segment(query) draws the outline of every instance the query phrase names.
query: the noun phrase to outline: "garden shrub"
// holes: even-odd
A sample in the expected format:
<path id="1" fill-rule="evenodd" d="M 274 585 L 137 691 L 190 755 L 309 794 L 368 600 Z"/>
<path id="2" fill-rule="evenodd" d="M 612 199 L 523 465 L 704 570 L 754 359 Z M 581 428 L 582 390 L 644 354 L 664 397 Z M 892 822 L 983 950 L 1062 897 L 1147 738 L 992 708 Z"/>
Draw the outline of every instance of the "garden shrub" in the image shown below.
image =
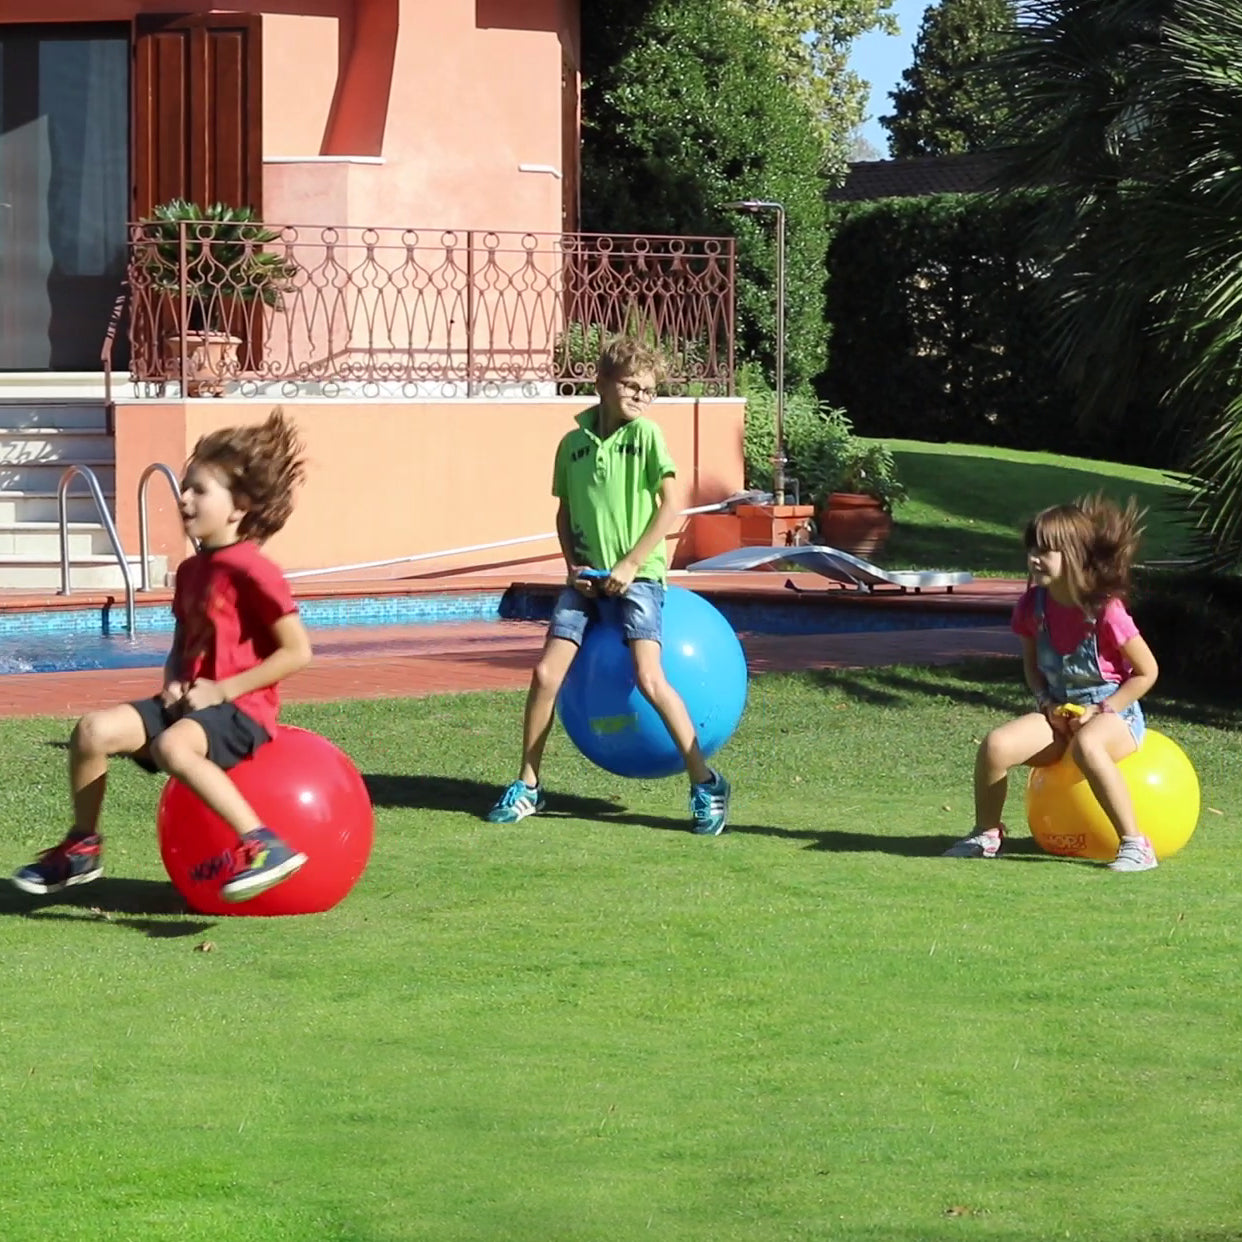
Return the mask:
<path id="1" fill-rule="evenodd" d="M 1161 669 L 1161 681 L 1212 691 L 1236 691 L 1242 688 L 1242 576 L 1203 569 L 1180 570 L 1142 570 L 1137 574 L 1130 603 L 1132 612 Z"/>
<path id="2" fill-rule="evenodd" d="M 1139 386 L 1146 396 L 1128 411 L 1125 436 L 1084 421 L 1073 389 L 1062 379 L 1047 332 L 1040 294 L 1045 264 L 1028 247 L 1039 214 L 1051 208 L 1046 191 L 1008 194 L 940 195 L 830 205 L 827 300 L 830 362 L 815 387 L 828 402 L 846 410 L 861 434 L 997 445 L 1162 466 L 1175 464 L 1158 412 L 1159 380 Z"/>

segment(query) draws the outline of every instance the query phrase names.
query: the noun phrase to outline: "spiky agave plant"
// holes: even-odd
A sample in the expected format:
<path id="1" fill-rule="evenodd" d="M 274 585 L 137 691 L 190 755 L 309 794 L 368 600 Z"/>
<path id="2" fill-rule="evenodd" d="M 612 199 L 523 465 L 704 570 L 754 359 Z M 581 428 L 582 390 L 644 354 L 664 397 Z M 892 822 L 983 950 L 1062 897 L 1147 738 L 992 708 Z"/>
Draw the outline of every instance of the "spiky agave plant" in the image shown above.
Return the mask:
<path id="1" fill-rule="evenodd" d="M 175 293 L 184 280 L 189 295 L 204 304 L 229 296 L 278 308 L 298 268 L 283 252 L 264 248 L 279 240 L 279 234 L 256 219 L 251 208 L 233 208 L 220 203 L 203 206 L 176 198 L 154 208 L 150 217 L 140 223 L 140 236 L 145 246 L 142 270 L 150 287 Z"/>

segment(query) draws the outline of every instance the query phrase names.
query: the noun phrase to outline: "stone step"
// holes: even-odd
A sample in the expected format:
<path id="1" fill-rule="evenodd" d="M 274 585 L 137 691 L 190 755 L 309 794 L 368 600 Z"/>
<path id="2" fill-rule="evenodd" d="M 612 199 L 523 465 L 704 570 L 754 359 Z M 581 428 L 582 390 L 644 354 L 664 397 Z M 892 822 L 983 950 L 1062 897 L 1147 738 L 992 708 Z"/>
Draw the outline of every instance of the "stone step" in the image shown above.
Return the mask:
<path id="1" fill-rule="evenodd" d="M 0 588 L 57 593 L 61 587 L 61 565 L 58 557 L 53 561 L 0 552 Z M 117 558 L 111 554 L 104 556 L 77 556 L 70 560 L 70 586 L 72 591 L 102 590 L 123 591 L 124 581 Z M 150 571 L 153 584 L 163 586 L 167 577 L 167 557 L 152 555 Z M 141 582 L 141 570 L 137 556 L 127 556 L 134 587 L 138 588 Z"/>
<path id="2" fill-rule="evenodd" d="M 0 419 L 0 468 L 13 465 L 58 462 L 68 465 L 81 461 L 115 460 L 114 440 L 105 431 L 91 428 L 71 428 L 43 427 L 16 428 L 5 425 Z"/>
<path id="3" fill-rule="evenodd" d="M 0 523 L 0 554 L 19 555 L 38 560 L 60 560 L 60 530 L 58 521 L 44 522 L 19 521 L 10 523 Z M 104 526 L 98 522 L 80 522 L 68 521 L 66 531 L 70 557 L 100 555 L 112 555 L 111 544 Z"/>
<path id="4" fill-rule="evenodd" d="M 106 433 L 108 429 L 107 410 L 102 402 L 64 400 L 31 401 L 23 398 L 0 397 L 0 428 L 23 429 L 36 428 L 85 429 Z"/>
<path id="5" fill-rule="evenodd" d="M 57 522 L 59 515 L 57 491 L 2 490 L 0 494 L 0 526 L 23 522 Z M 75 479 L 66 498 L 67 516 L 70 522 L 98 522 L 98 516 L 94 501 L 84 485 Z M 110 514 L 115 518 L 115 497 L 106 491 L 104 498 Z"/>
<path id="6" fill-rule="evenodd" d="M 83 465 L 89 467 L 97 477 L 101 489 L 105 497 L 115 494 L 115 461 L 113 457 L 94 456 L 72 462 L 60 461 L 11 462 L 0 464 L 0 491 L 9 492 L 15 491 L 56 494 L 61 477 L 70 465 Z M 80 494 L 87 496 L 89 492 L 86 481 L 80 476 L 70 480 L 69 497 Z"/>
<path id="7" fill-rule="evenodd" d="M 0 401 L 13 403 L 24 402 L 35 406 L 50 403 L 93 404 L 103 405 L 106 397 L 105 378 L 102 371 L 80 372 L 62 372 L 64 371 L 0 372 Z M 114 372 L 112 378 L 114 400 L 127 395 L 132 391 L 127 372 Z"/>

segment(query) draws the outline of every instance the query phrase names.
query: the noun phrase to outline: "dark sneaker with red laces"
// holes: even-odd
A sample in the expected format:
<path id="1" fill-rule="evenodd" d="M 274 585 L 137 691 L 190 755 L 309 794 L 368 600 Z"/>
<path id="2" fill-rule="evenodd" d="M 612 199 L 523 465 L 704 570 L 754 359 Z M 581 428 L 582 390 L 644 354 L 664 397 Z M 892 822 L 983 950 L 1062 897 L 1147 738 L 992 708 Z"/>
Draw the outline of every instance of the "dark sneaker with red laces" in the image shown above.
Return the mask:
<path id="1" fill-rule="evenodd" d="M 102 839 L 98 834 L 86 835 L 69 835 L 56 846 L 42 853 L 36 861 L 18 870 L 12 877 L 12 882 L 20 889 L 30 894 L 45 895 L 58 892 L 72 886 L 87 883 L 102 877 Z"/>
<path id="2" fill-rule="evenodd" d="M 241 902 L 256 896 L 291 876 L 307 862 L 307 856 L 292 849 L 267 828 L 261 827 L 242 836 L 235 852 L 233 875 L 221 886 L 220 897 L 229 902 Z"/>

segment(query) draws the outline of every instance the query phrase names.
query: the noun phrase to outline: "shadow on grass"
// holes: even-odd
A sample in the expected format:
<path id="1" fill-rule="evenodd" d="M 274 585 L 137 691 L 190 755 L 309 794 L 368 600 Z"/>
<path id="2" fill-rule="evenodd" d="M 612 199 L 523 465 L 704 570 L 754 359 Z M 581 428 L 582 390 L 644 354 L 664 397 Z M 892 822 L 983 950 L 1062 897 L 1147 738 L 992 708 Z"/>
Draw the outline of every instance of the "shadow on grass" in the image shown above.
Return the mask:
<path id="1" fill-rule="evenodd" d="M 967 547 L 963 549 L 963 533 L 960 527 L 925 523 L 901 517 L 899 513 L 885 548 L 883 561 L 886 568 L 966 570 L 976 573 L 998 573 L 1018 578 L 1024 573 L 1024 560 L 1019 534 L 1004 535 L 986 531 L 969 532 L 965 536 Z"/>
<path id="2" fill-rule="evenodd" d="M 910 701 L 925 702 L 929 696 L 944 697 L 972 707 L 983 707 L 1009 716 L 1025 709 L 1027 699 L 1019 661 L 1008 657 L 988 657 L 938 667 L 934 680 L 929 680 L 928 671 L 907 666 L 879 666 L 863 669 L 834 669 L 814 670 L 808 674 L 815 684 L 844 692 L 859 703 L 880 707 L 894 707 Z"/>
<path id="3" fill-rule="evenodd" d="M 499 791 L 497 785 L 452 776 L 367 773 L 364 779 L 375 806 L 462 812 L 481 819 L 494 803 Z M 661 816 L 629 811 L 622 801 L 551 791 L 548 796 L 548 807 L 539 813 L 541 819 L 573 819 L 685 833 L 689 832 L 689 813 L 680 811 L 685 805 L 682 794 L 677 797 L 678 815 Z M 730 825 L 730 832 L 780 835 L 780 830 L 766 825 Z"/>
<path id="4" fill-rule="evenodd" d="M 502 788 L 496 784 L 445 775 L 418 774 L 366 773 L 363 778 L 374 806 L 461 812 L 482 817 L 495 802 Z M 608 799 L 577 796 L 558 792 L 553 797 L 547 810 L 540 814 L 549 817 L 593 819 L 603 817 L 614 818 L 625 810 L 619 803 Z"/>
<path id="5" fill-rule="evenodd" d="M 187 905 L 171 883 L 139 879 L 116 879 L 105 877 L 88 885 L 48 896 L 29 895 L 9 884 L 0 882 L 0 916 L 16 916 L 34 919 L 109 924 L 135 930 L 153 939 L 175 938 L 199 935 L 213 926 L 214 922 L 176 917 L 187 915 Z"/>
<path id="6" fill-rule="evenodd" d="M 1144 698 L 1144 709 L 1152 726 L 1164 732 L 1169 732 L 1159 722 L 1166 720 L 1221 729 L 1237 729 L 1242 726 L 1242 712 L 1236 698 L 1214 690 L 1162 683 L 1150 699 Z"/>
<path id="7" fill-rule="evenodd" d="M 496 797 L 496 786 L 462 778 L 436 775 L 398 775 L 370 773 L 363 777 L 376 806 L 457 811 L 480 817 Z M 956 838 L 952 835 L 894 836 L 864 832 L 797 830 L 766 824 L 729 822 L 728 833 L 735 836 L 760 836 L 802 842 L 806 850 L 825 852 L 869 852 L 911 857 L 934 857 L 942 854 Z M 686 814 L 661 816 L 629 811 L 621 802 L 553 793 L 546 810 L 539 813 L 541 819 L 575 819 L 607 823 L 619 826 L 689 833 L 689 823 Z M 1021 838 L 1006 843 L 1004 858 L 1026 861 L 1051 861 L 1054 857 L 1045 853 L 1031 839 Z"/>
<path id="8" fill-rule="evenodd" d="M 944 697 L 971 708 L 982 708 L 997 713 L 997 723 L 1028 710 L 1030 701 L 1024 683 L 1019 660 L 1006 657 L 989 657 L 940 666 L 934 670 L 909 666 L 880 666 L 863 669 L 815 669 L 804 675 L 821 688 L 840 691 L 862 705 L 892 708 L 913 701 L 925 702 L 929 696 Z M 1242 729 L 1242 709 L 1233 693 L 1166 677 L 1142 703 L 1151 726 L 1168 733 L 1170 724 L 1184 723 L 1219 729 Z"/>
<path id="9" fill-rule="evenodd" d="M 810 851 L 834 853 L 873 853 L 912 857 L 939 857 L 957 838 L 950 834 L 892 836 L 876 833 L 829 830 L 795 830 L 763 826 L 730 824 L 729 832 L 741 835 L 758 835 L 804 842 L 804 848 Z M 1044 852 L 1031 838 L 1008 839 L 998 861 L 1016 861 L 1033 862 L 1062 861 L 1079 862 L 1083 860 L 1061 858 Z M 945 860 L 959 862 L 972 860 Z"/>
<path id="10" fill-rule="evenodd" d="M 1102 478 L 1097 472 L 1075 463 L 1060 462 L 1013 461 L 994 457 L 952 456 L 906 448 L 894 448 L 894 457 L 904 481 L 921 502 L 930 504 L 966 523 L 1011 525 L 1019 535 L 1024 523 L 1043 506 L 1067 502 L 1100 489 L 1121 501 L 1134 493 L 1141 503 L 1171 518 L 1181 517 L 1184 493 L 1172 482 L 1147 482 L 1118 477 Z M 971 531 L 954 530 L 953 534 L 963 548 L 970 549 Z"/>
<path id="11" fill-rule="evenodd" d="M 886 552 L 886 564 L 909 563 L 921 567 L 964 568 L 979 572 L 999 572 L 1020 576 L 1023 564 L 1019 534 L 1027 520 L 1046 505 L 1063 503 L 1103 487 L 1108 494 L 1122 501 L 1133 493 L 1149 511 L 1144 551 L 1150 558 L 1185 555 L 1192 541 L 1184 520 L 1184 494 L 1172 484 L 1102 476 L 1082 466 L 1065 462 L 1012 461 L 1001 458 L 956 457 L 909 448 L 893 449 L 898 472 L 913 498 L 953 520 L 920 522 L 912 518 L 903 520 L 901 507 Z M 998 525 L 1012 529 L 1010 537 L 996 531 Z"/>

